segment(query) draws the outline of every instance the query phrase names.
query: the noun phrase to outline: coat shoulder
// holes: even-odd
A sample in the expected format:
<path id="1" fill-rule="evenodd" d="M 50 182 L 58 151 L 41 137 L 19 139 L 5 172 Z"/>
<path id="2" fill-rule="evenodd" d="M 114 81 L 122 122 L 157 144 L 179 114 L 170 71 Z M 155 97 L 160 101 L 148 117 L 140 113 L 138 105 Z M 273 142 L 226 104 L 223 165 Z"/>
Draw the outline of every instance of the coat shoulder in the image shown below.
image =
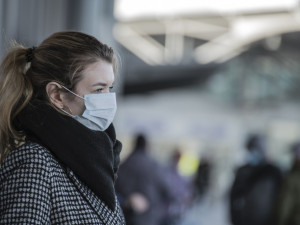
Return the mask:
<path id="1" fill-rule="evenodd" d="M 38 168 L 43 169 L 47 169 L 48 171 L 51 167 L 48 166 L 54 162 L 55 162 L 54 156 L 51 153 L 48 149 L 44 147 L 39 144 L 32 142 L 28 142 L 17 148 L 12 150 L 5 159 L 2 164 L 0 170 L 0 181 L 4 181 L 2 180 L 10 174 L 14 172 L 13 171 L 21 167 L 23 167 L 27 165 L 33 165 Z"/>

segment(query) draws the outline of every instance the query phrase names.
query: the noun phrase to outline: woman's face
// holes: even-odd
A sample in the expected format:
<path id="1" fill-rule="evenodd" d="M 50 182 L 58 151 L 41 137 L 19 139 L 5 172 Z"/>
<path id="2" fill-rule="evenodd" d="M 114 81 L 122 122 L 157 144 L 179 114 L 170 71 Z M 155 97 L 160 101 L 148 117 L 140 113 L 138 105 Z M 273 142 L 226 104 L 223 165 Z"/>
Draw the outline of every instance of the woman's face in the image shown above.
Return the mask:
<path id="1" fill-rule="evenodd" d="M 87 94 L 95 94 L 108 93 L 113 84 L 114 80 L 114 73 L 112 64 L 103 60 L 100 60 L 87 66 L 82 73 L 82 78 L 77 84 L 74 91 L 77 94 L 82 97 Z M 80 98 L 73 95 L 72 97 L 64 98 L 65 110 L 74 115 L 81 115 L 85 109 L 84 100 Z M 71 92 L 67 94 L 72 95 Z"/>

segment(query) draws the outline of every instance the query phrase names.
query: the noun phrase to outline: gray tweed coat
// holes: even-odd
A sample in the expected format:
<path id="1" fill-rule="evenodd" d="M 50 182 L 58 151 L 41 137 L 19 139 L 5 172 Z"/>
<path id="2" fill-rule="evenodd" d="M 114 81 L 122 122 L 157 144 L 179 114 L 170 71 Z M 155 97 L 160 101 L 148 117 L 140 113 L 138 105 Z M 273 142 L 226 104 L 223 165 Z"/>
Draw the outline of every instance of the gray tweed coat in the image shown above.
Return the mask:
<path id="1" fill-rule="evenodd" d="M 72 171 L 61 166 L 49 150 L 35 143 L 27 143 L 12 151 L 5 160 L 0 169 L 0 224 L 69 224 L 92 224 L 125 225 L 124 218 L 117 199 L 116 198 L 117 205 L 114 211 L 110 210 L 93 192 L 80 181 Z"/>

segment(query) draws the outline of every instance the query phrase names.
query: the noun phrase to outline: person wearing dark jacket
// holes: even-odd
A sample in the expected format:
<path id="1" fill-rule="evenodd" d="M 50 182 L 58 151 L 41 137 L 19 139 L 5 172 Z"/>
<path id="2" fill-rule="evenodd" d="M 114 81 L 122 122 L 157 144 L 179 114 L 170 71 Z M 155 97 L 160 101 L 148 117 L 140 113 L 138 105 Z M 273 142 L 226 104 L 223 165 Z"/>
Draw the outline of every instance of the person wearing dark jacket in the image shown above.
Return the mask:
<path id="1" fill-rule="evenodd" d="M 146 137 L 142 134 L 136 135 L 136 143 L 133 151 L 121 165 L 118 175 L 118 179 L 116 183 L 116 189 L 122 200 L 121 206 L 122 205 L 127 224 L 130 225 L 160 225 L 164 218 L 165 208 L 165 204 L 172 199 L 171 193 L 169 192 L 170 188 L 166 178 L 166 173 L 161 165 L 148 153 L 148 149 Z"/>
<path id="2" fill-rule="evenodd" d="M 293 144 L 292 148 L 293 160 L 293 164 L 291 170 L 288 172 L 283 181 L 278 200 L 276 210 L 276 225 L 300 225 L 300 178 L 299 180 L 300 174 L 300 142 Z"/>
<path id="3" fill-rule="evenodd" d="M 263 136 L 255 134 L 250 136 L 246 143 L 246 148 L 248 152 L 248 162 L 237 170 L 233 184 L 230 191 L 230 212 L 231 220 L 233 225 L 274 225 L 274 207 L 280 186 L 281 178 L 281 172 L 277 167 L 267 162 L 265 155 L 265 141 Z"/>
<path id="4" fill-rule="evenodd" d="M 114 185 L 119 165 L 119 156 L 121 149 L 121 143 L 117 140 L 112 122 L 116 109 L 115 93 L 109 91 L 113 83 L 116 70 L 116 61 L 113 49 L 102 43 L 93 37 L 84 33 L 71 31 L 53 33 L 37 47 L 28 48 L 15 44 L 4 57 L 0 67 L 0 158 L 1 162 L 0 175 L 0 224 L 110 224 L 121 225 L 125 224 L 122 211 L 116 197 Z"/>

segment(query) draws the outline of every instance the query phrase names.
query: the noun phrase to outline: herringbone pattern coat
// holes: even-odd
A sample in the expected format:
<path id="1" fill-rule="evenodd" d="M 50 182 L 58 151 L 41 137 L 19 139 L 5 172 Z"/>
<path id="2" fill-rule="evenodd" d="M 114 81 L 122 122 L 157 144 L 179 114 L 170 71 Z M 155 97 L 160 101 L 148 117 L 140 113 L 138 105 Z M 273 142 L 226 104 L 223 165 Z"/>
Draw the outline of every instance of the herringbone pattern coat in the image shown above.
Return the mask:
<path id="1" fill-rule="evenodd" d="M 116 198 L 117 205 L 114 211 L 110 210 L 92 191 L 81 182 L 71 170 L 61 165 L 49 150 L 36 143 L 29 142 L 12 151 L 5 160 L 0 169 L 0 224 L 19 224 L 40 224 L 66 224 L 70 225 L 83 224 L 121 225 L 125 224 L 122 212 Z"/>

